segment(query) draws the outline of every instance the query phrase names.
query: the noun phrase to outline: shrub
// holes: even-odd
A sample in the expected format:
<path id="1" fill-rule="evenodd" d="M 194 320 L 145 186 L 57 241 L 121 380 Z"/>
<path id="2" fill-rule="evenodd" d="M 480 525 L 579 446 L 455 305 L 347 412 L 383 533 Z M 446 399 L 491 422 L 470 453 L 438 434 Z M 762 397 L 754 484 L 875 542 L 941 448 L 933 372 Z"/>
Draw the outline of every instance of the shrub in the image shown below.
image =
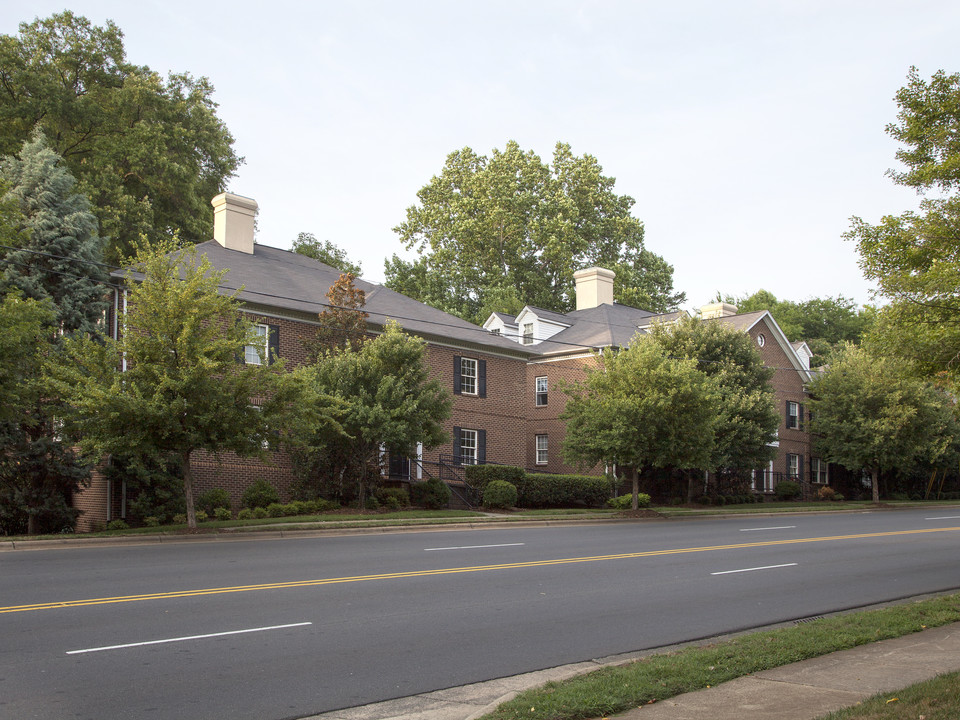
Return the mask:
<path id="1" fill-rule="evenodd" d="M 709 496 L 704 495 L 696 498 L 695 503 L 702 505 L 711 505 L 712 501 Z"/>
<path id="2" fill-rule="evenodd" d="M 312 502 L 302 501 L 293 501 L 287 505 L 285 514 L 289 516 L 306 515 L 311 515 L 314 511 L 314 506 Z"/>
<path id="3" fill-rule="evenodd" d="M 523 507 L 573 507 L 577 506 L 602 507 L 610 495 L 610 482 L 608 478 L 588 476 L 539 474 L 530 473 L 526 475 L 522 488 L 518 488 L 520 496 L 517 504 Z"/>
<path id="4" fill-rule="evenodd" d="M 247 508 L 253 509 L 258 508 L 266 508 L 273 503 L 279 503 L 280 498 L 279 493 L 270 483 L 263 479 L 258 479 L 244 490 L 241 497 L 241 506 Z"/>
<path id="5" fill-rule="evenodd" d="M 607 500 L 606 504 L 610 507 L 619 510 L 628 510 L 632 509 L 632 493 L 618 496 Z M 651 500 L 650 495 L 643 493 L 638 493 L 638 508 L 644 508 L 649 507 Z"/>
<path id="6" fill-rule="evenodd" d="M 841 493 L 837 493 L 835 492 L 832 498 L 833 501 L 843 501 L 844 497 Z"/>
<path id="7" fill-rule="evenodd" d="M 450 500 L 451 492 L 445 483 L 436 478 L 430 478 L 428 480 L 411 484 L 410 492 L 411 502 L 416 505 L 428 509 L 441 509 L 446 507 Z"/>
<path id="8" fill-rule="evenodd" d="M 274 518 L 283 517 L 286 513 L 286 507 L 278 502 L 274 502 L 269 504 L 266 508 L 267 516 Z"/>
<path id="9" fill-rule="evenodd" d="M 121 519 L 116 519 L 109 522 L 106 526 L 106 530 L 110 531 L 115 530 L 124 530 L 129 529 L 129 525 L 125 521 Z"/>
<path id="10" fill-rule="evenodd" d="M 146 527 L 156 527 L 160 525 L 160 519 L 154 516 L 148 516 L 143 519 L 143 525 Z"/>
<path id="11" fill-rule="evenodd" d="M 364 509 L 369 510 L 378 510 L 380 507 L 380 503 L 376 497 L 371 495 L 366 497 L 364 501 Z"/>
<path id="12" fill-rule="evenodd" d="M 505 509 L 514 507 L 517 504 L 518 494 L 516 486 L 509 482 L 502 480 L 493 480 L 486 485 L 482 496 L 484 506 L 491 508 Z"/>
<path id="13" fill-rule="evenodd" d="M 788 500 L 792 500 L 800 496 L 801 490 L 799 483 L 791 480 L 786 480 L 780 482 L 776 487 L 775 492 L 777 499 L 783 501 Z"/>
<path id="14" fill-rule="evenodd" d="M 214 518 L 219 521 L 228 521 L 232 519 L 232 514 L 230 508 L 221 507 L 217 507 L 214 511 Z"/>
<path id="15" fill-rule="evenodd" d="M 836 493 L 830 486 L 824 486 L 818 489 L 817 495 L 818 499 L 826 501 L 832 500 Z"/>
<path id="16" fill-rule="evenodd" d="M 195 502 L 195 508 L 199 511 L 205 512 L 207 516 L 215 516 L 217 508 L 225 508 L 229 509 L 231 505 L 228 491 L 222 488 L 214 488 L 200 495 Z"/>
<path id="17" fill-rule="evenodd" d="M 178 513 L 173 516 L 173 524 L 186 524 L 187 518 L 185 514 L 181 513 Z"/>
<path id="18" fill-rule="evenodd" d="M 253 511 L 249 508 L 243 508 L 238 512 L 237 517 L 238 520 L 245 520 L 252 519 L 254 516 Z"/>
<path id="19" fill-rule="evenodd" d="M 258 519 L 263 519 L 271 517 L 269 513 L 266 508 L 262 507 L 257 507 L 252 509 L 252 514 L 253 518 Z"/>
<path id="20" fill-rule="evenodd" d="M 410 496 L 407 490 L 402 488 L 379 488 L 375 495 L 380 502 L 385 506 L 391 509 L 399 509 L 410 505 Z"/>
<path id="21" fill-rule="evenodd" d="M 465 467 L 465 477 L 468 484 L 479 492 L 482 498 L 486 487 L 493 481 L 504 481 L 512 484 L 517 488 L 521 487 L 526 479 L 526 472 L 520 467 L 493 465 L 470 465 Z"/>
<path id="22" fill-rule="evenodd" d="M 208 515 L 205 511 L 201 510 L 197 510 L 195 514 L 197 523 L 206 521 L 208 519 Z"/>
<path id="23" fill-rule="evenodd" d="M 312 501 L 313 507 L 313 512 L 320 513 L 326 512 L 339 509 L 340 505 L 334 501 L 322 498 L 319 498 Z"/>

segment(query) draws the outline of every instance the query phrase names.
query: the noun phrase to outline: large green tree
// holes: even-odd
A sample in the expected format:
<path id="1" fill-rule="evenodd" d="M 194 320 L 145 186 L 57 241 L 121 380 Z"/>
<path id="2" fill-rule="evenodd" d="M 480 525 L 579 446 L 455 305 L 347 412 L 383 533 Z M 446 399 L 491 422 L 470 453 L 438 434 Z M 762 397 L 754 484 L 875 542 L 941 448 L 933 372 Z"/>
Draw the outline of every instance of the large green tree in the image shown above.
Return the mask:
<path id="1" fill-rule="evenodd" d="M 567 423 L 562 452 L 567 461 L 592 466 L 601 463 L 627 469 L 632 479 L 633 509 L 638 507 L 639 478 L 647 471 L 658 468 L 690 468 L 713 469 L 718 391 L 716 381 L 697 368 L 697 360 L 672 357 L 661 345 L 647 337 L 637 337 L 628 349 L 620 351 L 606 350 L 599 358 L 599 367 L 590 371 L 585 381 L 566 388 L 569 400 L 561 416 Z"/>
<path id="2" fill-rule="evenodd" d="M 861 267 L 867 277 L 878 284 L 879 293 L 890 300 L 879 314 L 877 330 L 871 337 L 881 352 L 893 353 L 917 363 L 927 373 L 947 372 L 956 380 L 960 375 L 960 282 L 960 90 L 960 74 L 939 71 L 928 81 L 921 78 L 916 68 L 911 68 L 907 84 L 897 92 L 898 121 L 887 126 L 887 133 L 903 144 L 896 154 L 904 169 L 888 172 L 895 182 L 915 189 L 923 197 L 918 211 L 883 217 L 877 226 L 855 217 L 846 237 L 857 243 Z"/>
<path id="3" fill-rule="evenodd" d="M 705 321 L 695 318 L 685 318 L 675 325 L 655 325 L 650 332 L 650 340 L 660 346 L 667 356 L 694 360 L 699 370 L 715 381 L 716 391 L 713 451 L 708 466 L 731 478 L 745 478 L 747 473 L 764 465 L 774 457 L 776 451 L 772 444 L 776 439 L 780 419 L 771 382 L 774 371 L 766 367 L 749 335 L 718 321 Z"/>
<path id="4" fill-rule="evenodd" d="M 809 387 L 810 394 L 811 431 L 815 438 L 815 446 L 822 458 L 856 472 L 863 470 L 871 474 L 873 501 L 879 502 L 879 479 L 881 471 L 909 470 L 919 463 L 935 464 L 957 441 L 960 430 L 957 423 L 956 407 L 954 399 L 931 383 L 917 378 L 912 367 L 898 358 L 874 356 L 863 348 L 846 345 L 831 358 L 828 367 L 814 378 Z"/>
<path id="5" fill-rule="evenodd" d="M 405 334 L 395 323 L 390 322 L 382 334 L 354 349 L 348 346 L 329 351 L 303 372 L 319 398 L 332 398 L 337 402 L 339 427 L 331 426 L 303 434 L 297 453 L 304 491 L 332 493 L 342 500 L 345 495 L 355 495 L 363 506 L 364 499 L 379 479 L 379 458 L 381 450 L 408 457 L 415 456 L 418 442 L 428 449 L 450 440 L 442 425 L 451 412 L 452 397 L 436 378 L 431 380 L 424 340 Z"/>
<path id="6" fill-rule="evenodd" d="M 20 25 L 18 35 L 0 36 L 0 154 L 13 154 L 39 125 L 79 181 L 79 189 L 90 198 L 100 223 L 100 234 L 109 239 L 108 258 L 115 262 L 130 255 L 141 234 L 153 239 L 172 236 L 178 230 L 186 241 L 201 242 L 212 237 L 213 218 L 210 199 L 222 191 L 242 160 L 234 153 L 232 136 L 217 115 L 211 82 L 185 73 L 171 74 L 166 80 L 148 67 L 127 61 L 121 30 L 110 20 L 102 27 L 68 11 Z"/>
<path id="7" fill-rule="evenodd" d="M 284 370 L 281 362 L 243 365 L 244 347 L 261 343 L 250 322 L 243 320 L 236 298 L 218 292 L 224 273 L 213 269 L 205 256 L 199 258 L 192 248 L 175 252 L 172 242 L 139 252 L 135 272 L 128 275 L 129 291 L 128 313 L 124 319 L 125 332 L 119 341 L 95 342 L 85 337 L 67 341 L 69 362 L 50 368 L 55 387 L 68 404 L 68 428 L 76 435 L 85 454 L 96 460 L 113 453 L 145 465 L 175 462 L 182 468 L 188 525 L 196 528 L 191 458 L 198 450 L 220 453 L 229 450 L 244 456 L 262 455 L 268 443 L 291 422 L 302 424 L 312 419 L 309 412 L 319 404 L 301 402 L 299 377 Z"/>
<path id="8" fill-rule="evenodd" d="M 42 132 L 36 131 L 32 139 L 25 142 L 18 155 L 4 158 L 0 167 L 0 175 L 7 185 L 5 200 L 14 204 L 17 209 L 14 244 L 0 249 L 3 264 L 0 287 L 4 291 L 15 290 L 30 298 L 50 300 L 56 316 L 56 324 L 65 333 L 96 333 L 108 304 L 107 274 L 102 263 L 102 242 L 97 231 L 97 221 L 87 198 L 76 190 L 75 179 L 56 152 L 52 150 Z"/>
<path id="9" fill-rule="evenodd" d="M 569 145 L 558 142 L 550 165 L 511 140 L 502 151 L 496 148 L 488 159 L 467 148 L 449 154 L 441 173 L 418 192 L 419 204 L 408 208 L 405 221 L 394 229 L 407 250 L 417 250 L 419 257 L 410 262 L 395 255 L 385 263 L 386 284 L 391 288 L 469 320 L 483 322 L 492 297 L 503 298 L 509 307 L 521 302 L 561 313 L 575 307 L 573 272 L 586 267 L 601 266 L 616 271 L 615 296 L 619 302 L 655 311 L 671 310 L 684 300 L 684 294 L 673 292 L 672 266 L 644 247 L 643 224 L 631 215 L 634 199 L 614 192 L 615 179 L 604 175 L 598 161 L 590 155 L 574 156 Z"/>

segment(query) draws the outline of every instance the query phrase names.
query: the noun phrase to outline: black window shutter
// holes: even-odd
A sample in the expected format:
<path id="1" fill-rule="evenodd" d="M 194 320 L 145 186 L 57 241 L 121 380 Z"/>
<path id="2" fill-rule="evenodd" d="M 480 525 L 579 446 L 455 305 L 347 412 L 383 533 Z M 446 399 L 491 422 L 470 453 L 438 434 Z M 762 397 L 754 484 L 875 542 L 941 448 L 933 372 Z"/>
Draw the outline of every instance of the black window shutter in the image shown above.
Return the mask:
<path id="1" fill-rule="evenodd" d="M 803 430 L 804 428 L 804 404 L 798 404 L 798 429 Z"/>
<path id="2" fill-rule="evenodd" d="M 268 325 L 268 331 L 267 354 L 267 364 L 271 364 L 279 358 L 279 325 Z"/>
<path id="3" fill-rule="evenodd" d="M 455 465 L 461 465 L 461 428 L 455 426 L 453 429 L 453 456 Z"/>
<path id="4" fill-rule="evenodd" d="M 804 476 L 803 471 L 804 457 L 801 453 L 798 460 L 798 480 L 803 482 Z"/>
<path id="5" fill-rule="evenodd" d="M 477 460 L 479 464 L 485 464 L 486 460 L 486 431 L 481 429 L 482 430 L 477 430 Z"/>
<path id="6" fill-rule="evenodd" d="M 788 399 L 785 406 L 785 427 L 790 428 L 790 402 Z"/>
<path id="7" fill-rule="evenodd" d="M 481 358 L 478 362 L 478 396 L 482 398 L 486 397 L 486 361 Z"/>
<path id="8" fill-rule="evenodd" d="M 454 356 L 454 394 L 459 395 L 461 394 L 461 356 Z M 459 446 L 459 431 L 457 428 L 456 437 L 456 442 L 458 448 Z"/>

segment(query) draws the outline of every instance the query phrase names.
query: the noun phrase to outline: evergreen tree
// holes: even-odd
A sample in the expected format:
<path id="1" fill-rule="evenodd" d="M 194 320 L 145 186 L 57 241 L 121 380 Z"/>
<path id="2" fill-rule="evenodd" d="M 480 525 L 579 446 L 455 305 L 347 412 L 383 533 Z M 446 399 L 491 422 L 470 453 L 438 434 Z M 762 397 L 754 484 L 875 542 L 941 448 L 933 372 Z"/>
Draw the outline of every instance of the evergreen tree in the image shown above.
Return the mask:
<path id="1" fill-rule="evenodd" d="M 6 250 L 3 259 L 2 287 L 4 291 L 17 290 L 28 298 L 52 301 L 56 324 L 64 334 L 95 333 L 107 307 L 104 283 L 108 276 L 102 266 L 102 244 L 97 231 L 97 220 L 86 197 L 75 191 L 75 180 L 60 158 L 50 147 L 44 135 L 38 131 L 31 140 L 24 143 L 19 156 L 4 157 L 0 174 L 8 187 L 4 200 L 18 205 L 19 217 L 15 229 L 19 247 Z"/>

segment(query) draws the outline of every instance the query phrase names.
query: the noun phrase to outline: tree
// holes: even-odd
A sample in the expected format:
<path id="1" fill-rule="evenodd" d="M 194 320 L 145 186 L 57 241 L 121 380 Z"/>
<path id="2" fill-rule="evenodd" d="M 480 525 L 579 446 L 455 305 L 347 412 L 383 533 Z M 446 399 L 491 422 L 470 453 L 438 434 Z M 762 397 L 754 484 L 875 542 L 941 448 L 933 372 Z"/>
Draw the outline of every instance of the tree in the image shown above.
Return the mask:
<path id="1" fill-rule="evenodd" d="M 54 532 L 73 526 L 77 513 L 70 505 L 69 499 L 74 491 L 89 478 L 89 469 L 56 434 L 56 406 L 42 373 L 43 365 L 55 352 L 55 314 L 49 300 L 40 302 L 10 292 L 0 302 L 0 534 Z"/>
<path id="2" fill-rule="evenodd" d="M 362 273 L 361 263 L 354 264 L 348 258 L 345 250 L 341 249 L 329 240 L 324 240 L 322 244 L 312 233 L 301 232 L 293 243 L 292 248 L 293 252 L 312 258 L 340 271 L 358 278 Z"/>
<path id="3" fill-rule="evenodd" d="M 839 343 L 850 342 L 859 343 L 876 320 L 876 309 L 871 307 L 858 308 L 854 300 L 841 295 L 835 297 L 815 298 L 800 302 L 778 299 L 772 292 L 762 289 L 748 296 L 738 297 L 717 295 L 717 299 L 736 305 L 740 313 L 745 313 L 766 310 L 772 314 L 788 339 L 795 341 L 804 340 L 815 354 L 810 363 L 815 367 L 821 365 L 829 354 Z"/>
<path id="4" fill-rule="evenodd" d="M 320 397 L 333 397 L 338 403 L 340 428 L 326 428 L 319 432 L 307 433 L 301 440 L 299 465 L 304 474 L 323 477 L 336 495 L 349 492 L 348 484 L 355 483 L 356 495 L 362 508 L 366 495 L 379 476 L 379 458 L 381 450 L 410 457 L 414 455 L 418 443 L 429 449 L 449 440 L 442 423 L 449 417 L 452 404 L 450 394 L 436 378 L 430 380 L 424 340 L 405 334 L 394 322 L 389 322 L 383 333 L 355 350 L 342 348 L 328 352 L 306 370 L 311 385 Z"/>
<path id="5" fill-rule="evenodd" d="M 489 296 L 507 293 L 527 304 L 559 312 L 573 310 L 575 303 L 573 272 L 596 264 L 617 272 L 615 295 L 623 302 L 656 311 L 666 311 L 684 301 L 684 293 L 673 293 L 671 265 L 643 247 L 643 225 L 630 214 L 634 199 L 614 192 L 614 179 L 604 176 L 596 159 L 588 155 L 575 158 L 569 145 L 557 143 L 551 166 L 511 140 L 502 151 L 495 149 L 491 158 L 480 156 L 468 147 L 450 154 L 440 175 L 435 177 L 417 193 L 420 203 L 407 209 L 406 220 L 394 229 L 407 250 L 415 249 L 421 256 L 412 262 L 394 256 L 385 265 L 386 285 L 398 291 L 466 319 L 483 322 L 478 312 L 489 307 Z"/>
<path id="6" fill-rule="evenodd" d="M 900 359 L 872 355 L 865 349 L 846 344 L 831 360 L 828 367 L 810 383 L 811 431 L 815 438 L 815 447 L 824 459 L 841 465 L 853 471 L 867 470 L 871 473 L 873 501 L 879 502 L 879 477 L 882 470 L 910 469 L 918 462 L 934 463 L 956 442 L 958 431 L 955 403 L 948 395 L 930 383 L 915 377 L 911 366 Z"/>
<path id="7" fill-rule="evenodd" d="M 97 232 L 97 222 L 86 197 L 75 191 L 75 180 L 58 155 L 50 148 L 44 135 L 38 131 L 31 140 L 24 143 L 19 157 L 5 157 L 0 168 L 0 174 L 9 188 L 3 199 L 16 205 L 18 217 L 15 233 L 17 247 L 1 251 L 4 267 L 1 282 L 4 291 L 17 290 L 27 297 L 51 301 L 56 324 L 64 333 L 97 333 L 108 305 L 106 287 L 107 275 L 102 266 L 102 243 Z"/>
<path id="8" fill-rule="evenodd" d="M 912 187 L 923 197 L 918 211 L 883 217 L 879 225 L 872 225 L 855 216 L 845 237 L 857 243 L 861 268 L 866 276 L 878 283 L 879 293 L 891 300 L 879 313 L 877 329 L 870 337 L 879 351 L 898 355 L 913 361 L 926 373 L 948 372 L 955 380 L 960 376 L 960 309 L 960 260 L 956 251 L 960 243 L 960 94 L 960 75 L 938 71 L 928 82 L 921 79 L 916 68 L 911 68 L 906 86 L 897 92 L 898 122 L 887 126 L 887 133 L 905 145 L 895 153 L 906 169 L 887 173 L 898 183 Z"/>
<path id="9" fill-rule="evenodd" d="M 628 468 L 632 479 L 633 509 L 638 509 L 639 477 L 651 469 L 669 467 L 710 469 L 714 454 L 714 431 L 718 419 L 715 408 L 718 393 L 716 382 L 699 369 L 696 360 L 670 357 L 662 346 L 646 337 L 638 336 L 628 349 L 620 351 L 606 350 L 599 357 L 599 366 L 588 373 L 586 381 L 564 388 L 570 398 L 561 416 L 566 422 L 566 434 L 563 444 L 563 453 L 566 460 L 591 466 L 601 463 Z"/>
<path id="10" fill-rule="evenodd" d="M 68 403 L 68 429 L 75 433 L 85 454 L 95 460 L 114 453 L 130 461 L 163 466 L 175 461 L 182 469 L 184 494 L 189 528 L 196 528 L 190 457 L 202 449 L 214 453 L 232 451 L 243 456 L 260 455 L 288 421 L 302 423 L 310 419 L 299 400 L 299 376 L 285 372 L 281 362 L 243 365 L 244 347 L 262 342 L 240 312 L 236 298 L 218 292 L 224 273 L 215 271 L 205 256 L 198 258 L 193 248 L 176 251 L 172 242 L 140 250 L 135 271 L 128 272 L 129 298 L 123 338 L 99 343 L 84 337 L 67 341 L 68 363 L 50 369 L 56 389 Z M 128 366 L 125 372 L 120 371 L 122 361 Z"/>
<path id="11" fill-rule="evenodd" d="M 142 234 L 153 240 L 172 237 L 177 230 L 192 243 L 211 238 L 214 220 L 209 200 L 222 191 L 242 161 L 233 150 L 233 138 L 216 113 L 212 84 L 205 78 L 192 78 L 188 73 L 172 74 L 165 80 L 146 66 L 135 65 L 126 60 L 122 31 L 109 20 L 104 28 L 92 24 L 85 18 L 66 11 L 20 25 L 18 36 L 0 36 L 0 154 L 11 154 L 40 126 L 79 181 L 79 189 L 90 198 L 99 221 L 101 235 L 110 239 L 107 255 L 114 263 L 129 256 Z"/>
<path id="12" fill-rule="evenodd" d="M 314 338 L 305 343 L 308 355 L 314 362 L 326 352 L 338 349 L 356 350 L 368 339 L 366 321 L 369 316 L 363 309 L 365 305 L 365 292 L 355 287 L 353 274 L 343 273 L 327 292 L 329 307 L 318 314 L 319 328 Z"/>
<path id="13" fill-rule="evenodd" d="M 716 393 L 713 450 L 708 465 L 729 476 L 739 477 L 765 464 L 774 457 L 776 451 L 771 444 L 775 442 L 780 419 L 771 382 L 774 372 L 765 366 L 749 335 L 722 323 L 687 318 L 674 325 L 659 324 L 651 329 L 650 340 L 659 346 L 667 357 L 693 359 L 702 373 L 716 382 Z"/>

